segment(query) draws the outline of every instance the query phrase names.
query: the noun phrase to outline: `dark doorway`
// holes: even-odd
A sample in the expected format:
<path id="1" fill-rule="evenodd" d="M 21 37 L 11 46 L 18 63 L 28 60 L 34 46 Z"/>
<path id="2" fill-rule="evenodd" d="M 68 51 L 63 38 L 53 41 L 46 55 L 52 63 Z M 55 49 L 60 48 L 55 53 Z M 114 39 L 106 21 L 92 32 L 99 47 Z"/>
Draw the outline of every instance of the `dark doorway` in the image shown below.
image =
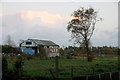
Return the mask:
<path id="1" fill-rule="evenodd" d="M 37 54 L 37 47 L 33 47 L 31 48 L 35 50 L 35 54 Z"/>

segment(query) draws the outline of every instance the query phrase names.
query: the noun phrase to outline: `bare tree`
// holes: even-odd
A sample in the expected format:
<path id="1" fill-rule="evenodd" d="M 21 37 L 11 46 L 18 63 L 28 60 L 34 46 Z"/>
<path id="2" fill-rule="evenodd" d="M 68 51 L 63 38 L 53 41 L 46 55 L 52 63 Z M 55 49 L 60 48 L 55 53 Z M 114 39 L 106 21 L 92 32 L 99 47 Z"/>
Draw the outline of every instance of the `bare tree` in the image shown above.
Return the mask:
<path id="1" fill-rule="evenodd" d="M 10 35 L 7 35 L 7 37 L 5 43 L 7 45 L 14 47 L 16 46 L 14 41 L 12 40 Z"/>
<path id="2" fill-rule="evenodd" d="M 75 17 L 70 21 L 69 22 L 67 28 L 68 32 L 69 32 L 73 33 L 71 34 L 71 38 L 75 40 L 74 42 L 75 44 L 84 45 L 84 46 L 86 50 L 88 61 L 92 61 L 92 59 L 89 47 L 90 40 L 92 35 L 93 35 L 93 30 L 94 32 L 96 22 L 101 20 L 101 18 L 99 19 L 97 19 L 97 13 L 93 8 L 83 9 L 85 8 L 81 8 L 73 12 L 71 16 Z"/>

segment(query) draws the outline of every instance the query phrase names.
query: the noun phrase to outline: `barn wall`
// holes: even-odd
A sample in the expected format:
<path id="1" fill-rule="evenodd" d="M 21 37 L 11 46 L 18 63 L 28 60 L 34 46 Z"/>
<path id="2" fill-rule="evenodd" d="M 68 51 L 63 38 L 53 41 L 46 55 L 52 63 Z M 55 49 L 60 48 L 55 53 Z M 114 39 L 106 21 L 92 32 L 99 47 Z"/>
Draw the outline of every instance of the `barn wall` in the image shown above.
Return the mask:
<path id="1" fill-rule="evenodd" d="M 46 51 L 46 53 L 48 57 L 52 57 L 59 56 L 59 46 L 49 46 L 49 48 L 46 47 L 48 46 L 44 46 L 44 48 Z"/>

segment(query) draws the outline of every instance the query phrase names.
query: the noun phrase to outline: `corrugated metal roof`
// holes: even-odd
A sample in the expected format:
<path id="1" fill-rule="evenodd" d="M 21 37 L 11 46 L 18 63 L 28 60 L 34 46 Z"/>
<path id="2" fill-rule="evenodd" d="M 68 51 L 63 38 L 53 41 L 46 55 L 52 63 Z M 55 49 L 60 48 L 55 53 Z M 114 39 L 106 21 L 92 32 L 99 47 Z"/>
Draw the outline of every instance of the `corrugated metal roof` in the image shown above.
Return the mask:
<path id="1" fill-rule="evenodd" d="M 43 40 L 33 39 L 29 39 L 27 40 L 32 40 L 34 42 L 38 45 L 43 45 L 48 46 L 52 45 L 50 46 L 59 46 L 53 42 L 48 40 Z"/>

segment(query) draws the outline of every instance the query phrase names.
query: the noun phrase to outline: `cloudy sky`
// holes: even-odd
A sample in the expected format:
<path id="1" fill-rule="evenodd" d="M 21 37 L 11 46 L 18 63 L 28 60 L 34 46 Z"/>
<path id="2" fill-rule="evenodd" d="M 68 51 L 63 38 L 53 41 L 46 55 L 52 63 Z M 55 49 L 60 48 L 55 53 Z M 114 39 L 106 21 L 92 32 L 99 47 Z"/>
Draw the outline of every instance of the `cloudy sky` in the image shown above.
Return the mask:
<path id="1" fill-rule="evenodd" d="M 1 24 L 0 28 L 2 35 L 0 35 L 0 44 L 4 44 L 8 35 L 10 35 L 17 45 L 19 44 L 20 40 L 24 40 L 30 38 L 46 40 L 50 40 L 53 41 L 61 46 L 66 46 L 73 45 L 73 42 L 69 42 L 70 38 L 70 34 L 71 33 L 67 32 L 67 24 L 71 17 L 71 13 L 81 7 L 85 7 L 86 8 L 91 7 L 98 11 L 98 17 L 102 18 L 104 19 L 100 22 L 96 23 L 95 30 L 91 40 L 93 46 L 102 46 L 106 45 L 111 46 L 117 46 L 118 44 L 118 7 L 117 2 L 4 2 L 0 4 L 1 5 L 0 10 L 2 9 L 2 11 L 0 11 L 0 20 Z"/>

